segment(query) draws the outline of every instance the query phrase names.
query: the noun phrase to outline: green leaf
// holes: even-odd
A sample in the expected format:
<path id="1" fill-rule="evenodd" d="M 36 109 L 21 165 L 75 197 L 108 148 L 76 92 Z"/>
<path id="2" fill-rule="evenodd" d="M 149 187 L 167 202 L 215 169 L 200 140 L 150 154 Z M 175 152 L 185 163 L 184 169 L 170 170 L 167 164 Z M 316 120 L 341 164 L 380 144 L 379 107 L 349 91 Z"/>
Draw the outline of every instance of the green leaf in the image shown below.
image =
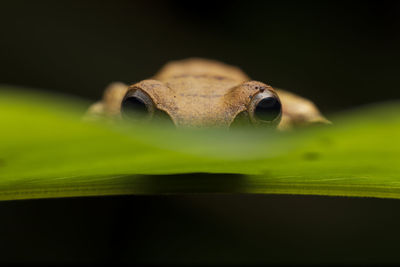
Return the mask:
<path id="1" fill-rule="evenodd" d="M 126 194 L 217 193 L 300 194 L 400 198 L 400 102 L 395 102 L 361 108 L 331 117 L 334 124 L 330 126 L 314 127 L 287 132 L 268 131 L 264 129 L 213 130 L 178 130 L 160 123 L 137 125 L 85 122 L 80 119 L 89 103 L 63 96 L 52 96 L 30 90 L 3 87 L 0 93 L 0 200 Z"/>

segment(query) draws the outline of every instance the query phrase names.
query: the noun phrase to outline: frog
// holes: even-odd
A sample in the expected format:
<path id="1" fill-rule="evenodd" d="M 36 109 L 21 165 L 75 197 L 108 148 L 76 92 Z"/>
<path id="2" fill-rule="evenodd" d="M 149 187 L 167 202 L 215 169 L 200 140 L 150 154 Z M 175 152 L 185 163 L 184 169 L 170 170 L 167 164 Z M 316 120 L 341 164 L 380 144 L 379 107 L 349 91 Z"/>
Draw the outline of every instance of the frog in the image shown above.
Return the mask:
<path id="1" fill-rule="evenodd" d="M 239 125 L 247 125 L 251 127 L 264 127 L 285 130 L 316 124 L 330 124 L 329 120 L 325 118 L 315 104 L 310 100 L 289 91 L 275 88 L 263 82 L 253 80 L 238 67 L 226 64 L 215 60 L 199 58 L 190 58 L 167 62 L 153 77 L 128 85 L 121 82 L 113 82 L 105 90 L 101 100 L 91 105 L 84 118 L 90 119 L 123 120 L 131 122 L 154 121 L 158 118 L 165 118 L 177 127 L 202 128 L 216 127 L 221 128 L 233 128 Z"/>

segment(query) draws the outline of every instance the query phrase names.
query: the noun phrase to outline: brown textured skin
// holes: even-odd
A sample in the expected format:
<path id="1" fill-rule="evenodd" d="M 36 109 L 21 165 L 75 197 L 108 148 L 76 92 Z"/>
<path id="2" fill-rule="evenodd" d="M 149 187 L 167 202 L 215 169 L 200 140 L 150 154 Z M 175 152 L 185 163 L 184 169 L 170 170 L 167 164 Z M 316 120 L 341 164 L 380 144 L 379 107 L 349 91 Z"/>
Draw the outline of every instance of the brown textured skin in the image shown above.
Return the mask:
<path id="1" fill-rule="evenodd" d="M 146 93 L 153 101 L 158 109 L 166 112 L 177 126 L 202 127 L 228 127 L 240 112 L 248 110 L 250 101 L 254 95 L 260 92 L 267 92 L 279 96 L 282 106 L 282 119 L 278 126 L 279 129 L 286 129 L 296 126 L 306 125 L 314 123 L 328 123 L 311 101 L 283 90 L 275 90 L 270 86 L 261 82 L 253 81 L 243 72 L 238 68 L 211 60 L 193 58 L 177 61 L 173 61 L 165 65 L 153 78 L 128 86 L 121 83 L 112 83 L 105 91 L 102 101 L 96 103 L 89 108 L 88 114 L 90 118 L 97 117 L 120 118 L 120 105 L 127 91 L 140 89 Z"/>

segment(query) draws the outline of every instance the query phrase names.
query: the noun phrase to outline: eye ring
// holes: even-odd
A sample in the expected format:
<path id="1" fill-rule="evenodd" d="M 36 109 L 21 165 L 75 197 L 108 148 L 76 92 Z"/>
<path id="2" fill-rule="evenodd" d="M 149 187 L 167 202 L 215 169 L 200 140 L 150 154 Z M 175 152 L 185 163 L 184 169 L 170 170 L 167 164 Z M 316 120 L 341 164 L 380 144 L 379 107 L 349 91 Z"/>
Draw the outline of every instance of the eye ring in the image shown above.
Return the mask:
<path id="1" fill-rule="evenodd" d="M 250 116 L 250 119 L 253 124 L 264 125 L 269 125 L 274 126 L 278 125 L 281 119 L 282 115 L 282 106 L 279 97 L 271 91 L 265 91 L 255 95 L 252 99 L 250 103 L 248 108 Z"/>
<path id="2" fill-rule="evenodd" d="M 153 117 L 155 109 L 154 103 L 148 94 L 147 94 L 140 89 L 134 89 L 128 91 L 123 99 L 121 103 L 121 115 L 124 119 L 135 120 L 149 120 Z"/>

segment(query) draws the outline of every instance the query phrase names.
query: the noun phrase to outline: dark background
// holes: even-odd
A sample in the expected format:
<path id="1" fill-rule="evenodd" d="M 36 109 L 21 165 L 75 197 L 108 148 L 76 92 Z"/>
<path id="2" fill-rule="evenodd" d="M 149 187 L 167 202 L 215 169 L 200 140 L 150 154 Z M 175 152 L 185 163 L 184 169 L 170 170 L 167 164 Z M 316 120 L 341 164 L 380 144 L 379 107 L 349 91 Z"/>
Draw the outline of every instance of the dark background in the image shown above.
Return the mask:
<path id="1" fill-rule="evenodd" d="M 335 111 L 367 103 L 380 101 L 399 97 L 400 23 L 400 3 L 384 1 L 347 1 L 341 4 L 323 1 L 300 2 L 296 1 L 148 1 L 2 1 L 0 5 L 0 31 L 1 35 L 0 52 L 0 83 L 28 86 L 59 92 L 65 92 L 91 99 L 98 99 L 106 85 L 112 81 L 135 82 L 150 77 L 168 60 L 197 56 L 216 59 L 239 66 L 254 79 L 294 91 L 312 99 L 326 112 Z"/>
<path id="2" fill-rule="evenodd" d="M 0 6 L 0 83 L 36 88 L 57 93 L 67 93 L 88 99 L 99 99 L 104 87 L 112 81 L 135 82 L 151 76 L 168 60 L 197 56 L 216 59 L 239 66 L 253 78 L 281 88 L 285 88 L 310 98 L 326 113 L 344 110 L 370 103 L 399 98 L 400 22 L 400 2 L 390 1 L 333 2 L 267 1 L 165 1 L 161 2 L 149 1 L 70 1 L 1 1 Z M 396 200 L 302 196 L 197 195 L 193 196 L 132 196 L 0 202 L 0 262 L 27 263 L 73 263 L 135 262 L 154 263 L 322 263 L 379 263 L 400 262 L 400 229 L 400 202 Z"/>

